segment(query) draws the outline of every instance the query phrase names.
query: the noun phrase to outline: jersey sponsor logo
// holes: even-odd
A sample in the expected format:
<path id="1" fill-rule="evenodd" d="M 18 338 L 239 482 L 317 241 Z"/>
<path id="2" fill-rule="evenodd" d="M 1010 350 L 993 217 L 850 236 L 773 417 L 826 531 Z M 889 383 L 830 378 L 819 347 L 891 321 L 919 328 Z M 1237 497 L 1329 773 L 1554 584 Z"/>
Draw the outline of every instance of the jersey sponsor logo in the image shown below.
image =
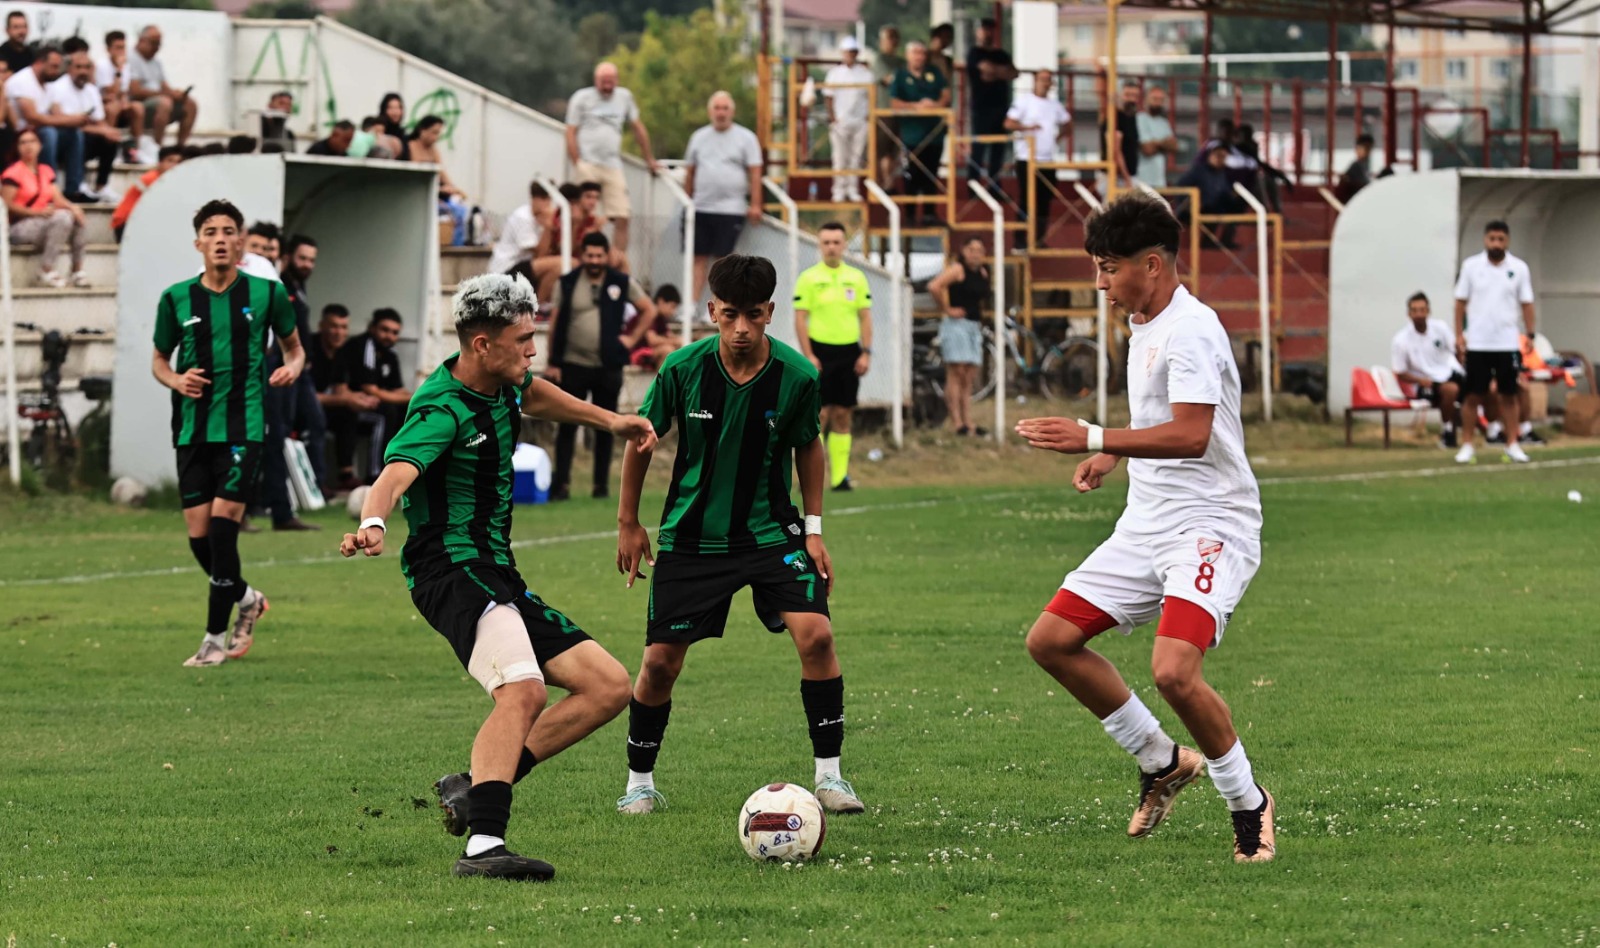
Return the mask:
<path id="1" fill-rule="evenodd" d="M 801 533 L 801 527 L 797 524 L 790 524 L 788 527 L 789 532 L 795 536 L 799 536 Z"/>
<path id="2" fill-rule="evenodd" d="M 804 572 L 808 568 L 806 554 L 800 551 L 795 551 L 785 556 L 783 562 L 792 567 L 798 572 Z"/>
<path id="3" fill-rule="evenodd" d="M 186 327 L 198 324 L 203 320 L 200 316 L 195 316 L 181 324 Z"/>
<path id="4" fill-rule="evenodd" d="M 1215 564 L 1224 546 L 1223 541 L 1201 537 L 1197 541 L 1197 549 L 1201 560 L 1208 564 Z"/>
<path id="5" fill-rule="evenodd" d="M 694 623 L 691 621 L 683 621 L 674 623 L 668 628 L 672 631 L 688 631 L 694 629 Z"/>
<path id="6" fill-rule="evenodd" d="M 486 433 L 479 433 L 463 441 L 462 447 L 467 448 L 472 448 L 477 446 L 486 441 L 488 437 Z"/>
<path id="7" fill-rule="evenodd" d="M 713 420 L 714 416 L 712 412 L 705 410 L 691 410 L 688 414 L 689 418 L 701 420 Z"/>

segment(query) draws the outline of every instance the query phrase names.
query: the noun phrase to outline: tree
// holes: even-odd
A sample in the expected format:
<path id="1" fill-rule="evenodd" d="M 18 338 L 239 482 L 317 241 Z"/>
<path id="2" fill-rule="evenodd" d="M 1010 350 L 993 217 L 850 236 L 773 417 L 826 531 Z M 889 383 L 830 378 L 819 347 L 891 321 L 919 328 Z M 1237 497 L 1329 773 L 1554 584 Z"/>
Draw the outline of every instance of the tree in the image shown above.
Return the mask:
<path id="1" fill-rule="evenodd" d="M 651 135 L 654 152 L 661 157 L 681 157 L 693 130 L 707 123 L 706 102 L 715 91 L 727 90 L 736 101 L 736 121 L 752 127 L 755 120 L 755 64 L 744 49 L 744 31 L 737 23 L 719 27 L 711 9 L 698 9 L 687 17 L 664 17 L 649 12 L 637 48 L 619 46 L 609 58 L 618 66 L 620 83 L 632 91 Z"/>
<path id="2" fill-rule="evenodd" d="M 1254 53 L 1325 52 L 1328 48 L 1328 28 L 1325 22 L 1307 21 L 1303 22 L 1251 17 L 1217 16 L 1213 22 L 1213 53 Z M 1316 80 L 1326 80 L 1326 62 L 1296 62 L 1292 63 L 1229 64 L 1229 75 L 1242 78 L 1249 77 Z M 1338 50 L 1347 52 L 1372 51 L 1376 48 L 1355 24 L 1339 24 L 1337 30 Z M 1384 65 L 1380 59 L 1357 59 L 1352 62 L 1352 80 L 1358 82 L 1382 82 L 1384 77 Z M 1203 37 L 1190 40 L 1190 53 L 1202 53 Z"/>
<path id="3" fill-rule="evenodd" d="M 589 13 L 577 23 L 576 32 L 577 52 L 580 62 L 590 65 L 596 64 L 606 58 L 608 54 L 619 46 L 637 47 L 639 39 L 639 33 L 626 34 L 622 32 L 617 19 L 612 13 Z"/>
<path id="4" fill-rule="evenodd" d="M 931 13 L 929 0 L 862 0 L 858 16 L 865 26 L 869 45 L 876 49 L 876 38 L 878 30 L 885 26 L 894 26 L 899 29 L 903 44 L 912 40 L 926 41 L 930 28 Z"/>
<path id="5" fill-rule="evenodd" d="M 314 19 L 321 15 L 321 9 L 311 0 L 256 0 L 246 10 L 244 15 L 249 18 L 274 19 Z"/>
<path id="6" fill-rule="evenodd" d="M 687 16 L 697 9 L 710 5 L 710 0 L 585 0 L 581 7 L 587 14 L 610 14 L 614 19 L 620 32 L 625 34 L 641 32 L 645 26 L 648 13 L 653 12 L 664 17 Z"/>
<path id="7" fill-rule="evenodd" d="M 578 60 L 575 34 L 563 9 L 553 0 L 364 0 L 342 18 L 348 25 L 458 75 L 535 108 L 555 113 L 560 102 L 584 82 L 585 65 Z"/>

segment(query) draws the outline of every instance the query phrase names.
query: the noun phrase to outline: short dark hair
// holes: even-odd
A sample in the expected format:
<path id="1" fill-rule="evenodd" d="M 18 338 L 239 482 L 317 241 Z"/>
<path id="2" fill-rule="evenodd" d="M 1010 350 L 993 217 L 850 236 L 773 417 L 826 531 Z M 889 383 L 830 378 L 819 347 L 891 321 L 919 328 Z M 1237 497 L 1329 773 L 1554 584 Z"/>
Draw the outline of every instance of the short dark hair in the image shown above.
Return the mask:
<path id="1" fill-rule="evenodd" d="M 946 22 L 937 25 L 930 30 L 929 37 L 944 35 L 954 38 L 954 29 L 953 24 Z"/>
<path id="2" fill-rule="evenodd" d="M 1510 231 L 1508 224 L 1503 220 L 1500 219 L 1490 220 L 1486 226 L 1484 232 L 1486 234 L 1494 232 L 1504 233 L 1509 237 Z"/>
<path id="3" fill-rule="evenodd" d="M 104 37 L 104 44 L 108 47 L 112 44 L 119 41 L 125 41 L 127 37 L 125 32 L 120 30 L 113 30 L 106 33 Z"/>
<path id="4" fill-rule="evenodd" d="M 281 241 L 282 233 L 278 225 L 269 221 L 256 221 L 248 228 L 247 235 L 262 237 L 266 239 Z"/>
<path id="5" fill-rule="evenodd" d="M 773 263 L 764 257 L 734 253 L 720 258 L 711 267 L 707 278 L 712 294 L 719 300 L 741 309 L 770 301 L 776 288 L 777 277 Z"/>
<path id="6" fill-rule="evenodd" d="M 340 317 L 347 318 L 350 314 L 349 308 L 339 303 L 329 303 L 324 306 L 321 312 L 321 318 L 334 317 Z"/>
<path id="7" fill-rule="evenodd" d="M 399 325 L 403 325 L 403 321 L 400 314 L 396 309 L 388 307 L 384 307 L 374 310 L 369 326 L 375 325 L 381 322 L 391 321 Z"/>
<path id="8" fill-rule="evenodd" d="M 339 131 L 346 131 L 352 133 L 356 132 L 356 127 L 350 120 L 340 120 L 333 125 L 332 130 Z"/>
<path id="9" fill-rule="evenodd" d="M 1429 300 L 1426 294 L 1421 291 L 1417 291 L 1408 298 L 1407 303 L 1409 308 L 1410 304 L 1420 301 L 1425 304 L 1429 304 Z"/>
<path id="10" fill-rule="evenodd" d="M 205 154 L 204 150 L 199 146 L 195 144 L 182 145 L 182 156 L 185 161 L 200 157 Z"/>
<path id="11" fill-rule="evenodd" d="M 1085 227 L 1085 249 L 1092 257 L 1128 259 L 1152 248 L 1159 248 L 1169 256 L 1175 256 L 1180 246 L 1180 225 L 1165 200 L 1142 191 L 1135 190 L 1126 192 L 1089 217 Z"/>
<path id="12" fill-rule="evenodd" d="M 847 229 L 842 222 L 835 220 L 831 220 L 819 226 L 818 230 L 819 236 L 822 231 L 827 231 L 831 230 L 838 231 L 842 233 L 848 233 Z"/>
<path id="13" fill-rule="evenodd" d="M 986 250 L 988 246 L 983 237 L 974 234 L 969 236 L 958 246 L 962 249 L 975 242 L 984 246 Z"/>
<path id="14" fill-rule="evenodd" d="M 583 237 L 580 246 L 584 249 L 592 247 L 597 247 L 609 251 L 610 247 L 610 243 L 606 236 L 602 233 L 597 231 L 592 231 Z"/>
<path id="15" fill-rule="evenodd" d="M 35 59 L 43 59 L 47 58 L 51 55 L 58 55 L 62 54 L 62 50 L 61 46 L 54 42 L 46 42 L 37 45 Z"/>
<path id="16" fill-rule="evenodd" d="M 992 17 L 983 17 L 979 22 L 981 27 L 990 29 L 994 29 L 999 25 L 996 19 Z"/>
<path id="17" fill-rule="evenodd" d="M 360 125 L 361 130 L 365 131 L 370 128 L 383 126 L 384 122 L 382 118 L 368 115 L 362 119 Z"/>
<path id="18" fill-rule="evenodd" d="M 430 114 L 421 118 L 414 126 L 410 138 L 415 139 L 420 138 L 420 135 L 427 130 L 437 126 L 445 125 L 445 120 L 438 115 Z"/>
<path id="19" fill-rule="evenodd" d="M 221 155 L 227 154 L 227 144 L 220 142 L 211 142 L 201 147 L 200 154 L 204 156 Z"/>
<path id="20" fill-rule="evenodd" d="M 224 216 L 230 218 L 241 231 L 244 226 L 244 216 L 235 205 L 224 199 L 214 199 L 204 204 L 195 214 L 192 221 L 195 232 L 199 233 L 203 224 L 214 216 Z"/>
<path id="21" fill-rule="evenodd" d="M 26 19 L 26 13 L 19 10 L 14 10 L 9 12 L 6 19 L 6 23 L 9 25 L 10 21 L 17 18 L 21 18 Z"/>
<path id="22" fill-rule="evenodd" d="M 558 192 L 570 202 L 574 201 L 578 198 L 580 193 L 577 186 L 569 182 L 570 183 L 564 183 L 558 186 Z"/>
<path id="23" fill-rule="evenodd" d="M 1370 148 L 1375 145 L 1375 137 L 1368 133 L 1363 133 L 1357 136 L 1356 143 L 1357 146 L 1366 146 Z"/>
<path id="24" fill-rule="evenodd" d="M 74 35 L 63 40 L 60 47 L 63 55 L 69 57 L 79 52 L 88 52 L 90 49 L 90 44 L 80 36 Z"/>
<path id="25" fill-rule="evenodd" d="M 663 303 L 681 304 L 682 300 L 681 294 L 677 287 L 673 284 L 664 284 L 655 291 L 653 301 L 659 303 Z"/>
<path id="26" fill-rule="evenodd" d="M 186 149 L 184 146 L 171 145 L 161 147 L 158 152 L 158 163 L 175 156 L 182 157 L 186 157 L 185 153 Z"/>
<path id="27" fill-rule="evenodd" d="M 600 183 L 593 181 L 585 181 L 578 184 L 578 191 L 580 195 L 588 193 L 601 193 L 603 189 Z"/>
<path id="28" fill-rule="evenodd" d="M 529 194 L 530 198 L 540 198 L 549 199 L 550 195 L 547 189 L 538 181 L 532 181 L 529 187 Z"/>
<path id="29" fill-rule="evenodd" d="M 312 237 L 305 234 L 297 233 L 287 237 L 283 244 L 282 255 L 286 258 L 292 257 L 295 251 L 304 246 L 308 246 L 314 249 L 318 247 L 317 241 Z"/>
<path id="30" fill-rule="evenodd" d="M 227 154 L 250 154 L 255 152 L 258 146 L 258 141 L 255 137 L 247 135 L 236 135 L 230 137 L 226 146 Z"/>
<path id="31" fill-rule="evenodd" d="M 262 143 L 260 149 L 261 154 L 281 154 L 287 152 L 284 143 L 280 141 L 270 140 Z"/>

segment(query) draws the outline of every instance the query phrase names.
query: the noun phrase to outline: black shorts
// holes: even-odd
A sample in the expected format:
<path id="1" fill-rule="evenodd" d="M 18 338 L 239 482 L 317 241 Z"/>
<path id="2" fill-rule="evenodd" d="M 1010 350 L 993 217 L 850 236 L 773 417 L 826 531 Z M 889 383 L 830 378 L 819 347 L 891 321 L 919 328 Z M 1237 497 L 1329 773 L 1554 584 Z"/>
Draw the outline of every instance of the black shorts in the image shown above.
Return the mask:
<path id="1" fill-rule="evenodd" d="M 1428 400 L 1433 407 L 1438 408 L 1442 407 L 1441 402 L 1442 398 L 1441 389 L 1444 384 L 1455 384 L 1458 388 L 1458 392 L 1464 389 L 1466 378 L 1460 373 L 1452 373 L 1451 377 L 1445 381 L 1426 386 L 1420 386 L 1417 390 L 1417 398 Z"/>
<path id="2" fill-rule="evenodd" d="M 765 548 L 751 553 L 707 554 L 682 554 L 666 551 L 658 553 L 651 585 L 646 645 L 691 643 L 708 638 L 722 637 L 734 593 L 747 586 L 751 587 L 756 615 L 771 633 L 785 629 L 780 613 L 790 612 L 828 615 L 826 583 L 800 545 Z"/>
<path id="3" fill-rule="evenodd" d="M 693 251 L 694 256 L 718 258 L 732 254 L 747 220 L 744 214 L 727 214 L 695 212 L 695 233 Z"/>
<path id="4" fill-rule="evenodd" d="M 1492 379 L 1500 395 L 1510 397 L 1518 394 L 1520 390 L 1519 374 L 1521 370 L 1520 351 L 1472 351 L 1468 350 L 1466 358 L 1466 380 L 1463 394 L 1481 396 L 1489 392 Z"/>
<path id="5" fill-rule="evenodd" d="M 859 379 L 855 371 L 855 364 L 861 353 L 860 344 L 834 345 L 811 342 L 812 351 L 821 364 L 819 385 L 820 403 L 824 406 L 856 407 L 858 401 Z"/>
<path id="6" fill-rule="evenodd" d="M 248 442 L 243 444 L 205 443 L 177 447 L 176 454 L 181 506 L 186 509 L 206 504 L 217 498 L 228 501 L 245 502 L 251 499 L 262 467 L 264 448 L 261 442 Z"/>
<path id="7" fill-rule="evenodd" d="M 411 593 L 414 605 L 427 622 L 449 642 L 464 669 L 468 666 L 475 643 L 478 622 L 492 603 L 514 605 L 522 616 L 536 658 L 542 668 L 557 656 L 591 638 L 561 612 L 549 606 L 527 588 L 515 569 L 488 564 L 455 567 L 437 577 L 416 584 Z"/>

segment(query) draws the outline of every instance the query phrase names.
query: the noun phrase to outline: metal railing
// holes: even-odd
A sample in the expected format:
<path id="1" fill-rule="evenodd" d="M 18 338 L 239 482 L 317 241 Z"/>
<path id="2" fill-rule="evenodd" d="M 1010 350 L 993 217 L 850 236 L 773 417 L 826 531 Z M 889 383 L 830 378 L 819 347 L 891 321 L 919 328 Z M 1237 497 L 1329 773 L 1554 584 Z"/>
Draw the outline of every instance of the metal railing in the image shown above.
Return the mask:
<path id="1" fill-rule="evenodd" d="M 905 318 L 906 302 L 902 296 L 904 263 L 901 259 L 901 231 L 900 208 L 886 192 L 870 177 L 862 181 L 864 188 L 874 201 L 884 207 L 888 218 L 890 243 L 889 260 L 886 269 L 895 278 L 891 284 L 890 305 L 894 315 L 891 325 L 895 327 L 895 343 L 892 348 L 893 356 L 893 376 L 895 396 L 891 418 L 892 436 L 896 447 L 902 447 L 904 438 L 904 396 L 907 385 L 906 353 L 910 345 L 910 321 Z"/>
<path id="2" fill-rule="evenodd" d="M 1005 224 L 1004 212 L 999 203 L 981 182 L 969 178 L 967 182 L 971 191 L 991 211 L 995 257 L 1000 264 L 993 269 L 993 357 L 995 388 L 995 419 L 993 432 L 996 444 L 1004 442 L 1006 392 L 1005 375 L 1006 305 L 1006 268 L 1004 264 L 1004 246 Z"/>
<path id="3" fill-rule="evenodd" d="M 1272 375 L 1271 371 L 1273 342 L 1268 263 L 1268 222 L 1266 208 L 1247 187 L 1237 181 L 1234 185 L 1235 192 L 1254 212 L 1256 224 L 1258 298 L 1261 341 L 1261 384 L 1264 418 L 1269 423 L 1272 419 Z"/>
<path id="4" fill-rule="evenodd" d="M 1097 329 L 1096 414 L 1097 424 L 1106 425 L 1108 417 L 1108 398 L 1107 394 L 1109 367 L 1109 308 L 1106 292 L 1097 287 Z M 1074 186 L 1075 192 L 1095 211 L 1101 210 L 1102 205 L 1098 197 L 1079 181 Z"/>

